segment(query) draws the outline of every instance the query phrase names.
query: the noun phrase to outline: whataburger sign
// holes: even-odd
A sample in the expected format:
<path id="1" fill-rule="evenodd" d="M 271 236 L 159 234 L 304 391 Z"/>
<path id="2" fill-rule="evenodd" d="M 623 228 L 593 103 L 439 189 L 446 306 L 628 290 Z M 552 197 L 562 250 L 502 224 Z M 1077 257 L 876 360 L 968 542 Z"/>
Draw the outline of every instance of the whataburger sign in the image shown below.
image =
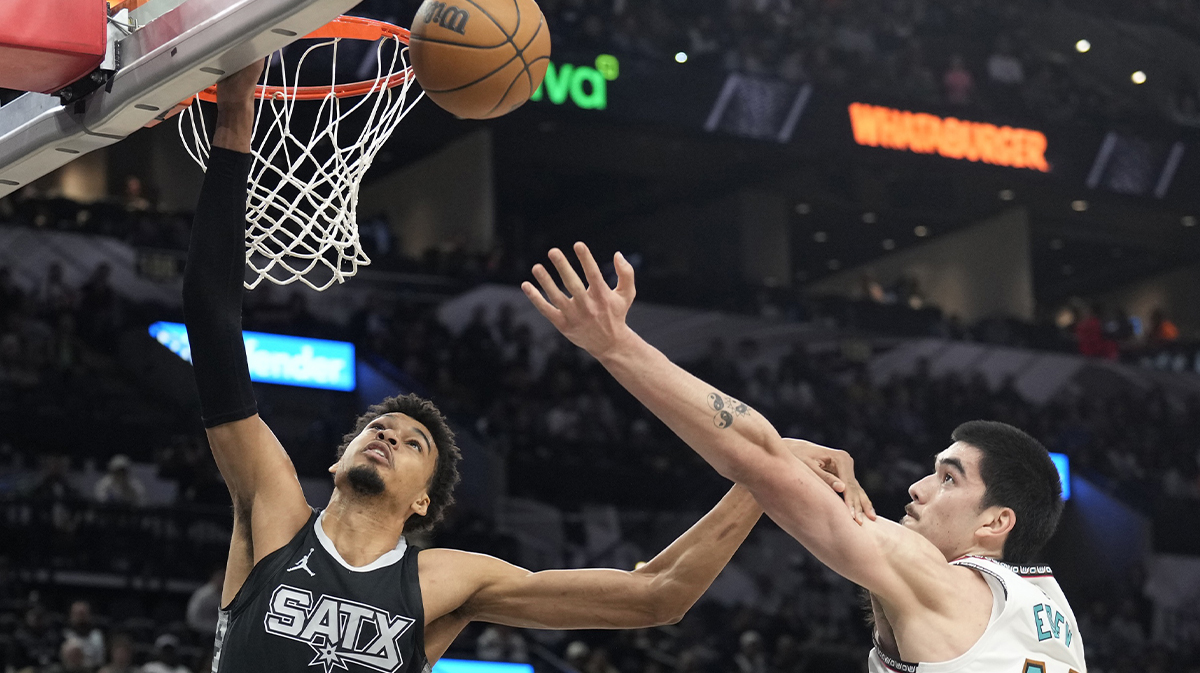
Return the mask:
<path id="1" fill-rule="evenodd" d="M 849 114 L 856 143 L 865 146 L 911 151 L 922 154 L 938 154 L 947 158 L 1047 172 L 1051 169 L 1044 156 L 1047 146 L 1046 135 L 1034 130 L 961 120 L 951 117 L 944 118 L 928 113 L 917 113 L 855 102 L 849 105 Z"/>

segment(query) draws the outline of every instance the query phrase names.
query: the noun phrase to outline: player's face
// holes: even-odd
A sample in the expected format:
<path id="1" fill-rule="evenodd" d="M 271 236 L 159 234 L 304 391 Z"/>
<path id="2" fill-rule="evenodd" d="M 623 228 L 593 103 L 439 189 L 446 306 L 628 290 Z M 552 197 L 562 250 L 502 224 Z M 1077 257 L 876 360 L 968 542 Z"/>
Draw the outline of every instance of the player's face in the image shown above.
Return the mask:
<path id="1" fill-rule="evenodd" d="M 336 487 L 349 493 L 366 496 L 386 495 L 402 507 L 409 506 L 414 513 L 424 515 L 429 501 L 426 489 L 436 466 L 437 449 L 426 426 L 402 413 L 392 413 L 375 418 L 347 447 L 341 459 L 330 470 L 334 475 Z"/>
<path id="2" fill-rule="evenodd" d="M 901 520 L 902 524 L 930 540 L 950 560 L 958 558 L 974 546 L 976 532 L 988 517 L 979 507 L 986 490 L 979 469 L 982 453 L 976 448 L 958 441 L 936 456 L 934 473 L 911 485 L 908 492 L 913 501 L 906 506 L 906 514 Z"/>

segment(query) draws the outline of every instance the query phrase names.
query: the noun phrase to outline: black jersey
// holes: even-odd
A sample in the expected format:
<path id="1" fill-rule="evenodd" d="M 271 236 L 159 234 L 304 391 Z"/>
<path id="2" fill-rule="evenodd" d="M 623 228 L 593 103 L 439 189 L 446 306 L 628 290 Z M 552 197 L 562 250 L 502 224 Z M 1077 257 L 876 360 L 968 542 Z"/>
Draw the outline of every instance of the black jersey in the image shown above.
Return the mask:
<path id="1" fill-rule="evenodd" d="M 408 547 L 402 537 L 398 547 L 361 569 L 346 564 L 321 528 L 319 511 L 315 510 L 305 525 L 286 546 L 264 557 L 252 570 L 233 602 L 220 613 L 212 669 L 213 673 L 314 672 L 331 673 L 335 669 L 349 673 L 427 673 L 430 668 L 424 653 L 424 619 L 417 564 L 418 548 Z"/>

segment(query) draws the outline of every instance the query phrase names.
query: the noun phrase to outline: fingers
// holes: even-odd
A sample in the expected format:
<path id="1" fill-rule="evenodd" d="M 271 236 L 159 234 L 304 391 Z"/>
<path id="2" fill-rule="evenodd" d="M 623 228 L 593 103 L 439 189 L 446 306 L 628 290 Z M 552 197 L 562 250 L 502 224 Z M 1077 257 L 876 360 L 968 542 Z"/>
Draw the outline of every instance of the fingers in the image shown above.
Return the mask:
<path id="1" fill-rule="evenodd" d="M 874 509 L 873 505 L 863 489 L 856 482 L 848 488 L 845 498 L 848 505 L 850 505 L 856 521 L 861 525 L 865 519 L 869 519 L 873 521 L 877 519 L 877 515 Z"/>
<path id="2" fill-rule="evenodd" d="M 569 299 L 560 289 L 557 284 L 543 265 L 538 264 L 533 267 L 532 272 L 539 285 L 545 293 L 546 297 L 553 306 L 558 307 L 564 306 Z"/>
<path id="3" fill-rule="evenodd" d="M 614 266 L 618 277 L 618 281 L 615 292 L 627 301 L 632 301 L 636 293 L 635 289 L 634 274 L 633 266 L 625 259 L 622 253 L 618 252 L 614 256 Z"/>
<path id="4" fill-rule="evenodd" d="M 574 245 L 574 250 L 579 259 L 588 283 L 589 289 L 593 287 L 601 287 L 608 289 L 607 282 L 588 247 L 583 242 L 576 242 Z"/>
<path id="5" fill-rule="evenodd" d="M 862 489 L 858 489 L 861 491 L 861 501 L 863 509 L 867 517 L 873 521 L 877 519 L 877 515 L 870 499 Z"/>
<path id="6" fill-rule="evenodd" d="M 828 471 L 819 463 L 812 468 L 832 489 L 839 493 L 845 492 L 846 484 L 835 474 Z"/>
<path id="7" fill-rule="evenodd" d="M 565 288 L 573 298 L 581 296 L 585 293 L 586 289 L 582 281 L 571 264 L 562 251 L 557 248 L 552 248 L 549 253 L 549 258 L 557 270 Z"/>
<path id="8" fill-rule="evenodd" d="M 561 318 L 561 312 L 556 308 L 534 287 L 532 283 L 526 281 L 521 284 L 521 288 L 537 310 L 553 324 L 557 327 Z"/>

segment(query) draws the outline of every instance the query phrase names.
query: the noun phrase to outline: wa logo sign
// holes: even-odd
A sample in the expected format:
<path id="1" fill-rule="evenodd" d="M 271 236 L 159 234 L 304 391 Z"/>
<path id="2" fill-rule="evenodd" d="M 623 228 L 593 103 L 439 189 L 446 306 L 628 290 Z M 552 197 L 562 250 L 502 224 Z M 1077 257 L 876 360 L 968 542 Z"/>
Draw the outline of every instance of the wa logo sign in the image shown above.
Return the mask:
<path id="1" fill-rule="evenodd" d="M 356 388 L 355 369 L 355 349 L 352 343 L 245 331 L 243 335 L 251 378 L 257 382 L 345 391 L 352 391 Z M 149 327 L 150 335 L 184 360 L 191 362 L 190 342 L 184 324 L 169 322 L 157 322 Z"/>
<path id="2" fill-rule="evenodd" d="M 529 99 L 533 101 L 547 100 L 556 105 L 562 105 L 569 100 L 578 108 L 592 110 L 606 110 L 608 100 L 607 89 L 608 83 L 617 79 L 619 75 L 619 60 L 614 56 L 603 54 L 596 58 L 595 67 L 583 65 L 549 63 L 543 82 L 536 92 Z"/>
<path id="3" fill-rule="evenodd" d="M 324 595 L 314 602 L 312 592 L 281 584 L 272 595 L 269 610 L 264 619 L 264 627 L 267 633 L 303 643 L 311 647 L 316 654 L 308 666 L 321 666 L 328 673 L 335 668 L 350 670 L 347 664 L 354 663 L 371 670 L 386 673 L 397 672 L 404 663 L 399 648 L 399 639 L 415 621 L 411 618 L 392 615 L 386 611 L 365 604 Z"/>

